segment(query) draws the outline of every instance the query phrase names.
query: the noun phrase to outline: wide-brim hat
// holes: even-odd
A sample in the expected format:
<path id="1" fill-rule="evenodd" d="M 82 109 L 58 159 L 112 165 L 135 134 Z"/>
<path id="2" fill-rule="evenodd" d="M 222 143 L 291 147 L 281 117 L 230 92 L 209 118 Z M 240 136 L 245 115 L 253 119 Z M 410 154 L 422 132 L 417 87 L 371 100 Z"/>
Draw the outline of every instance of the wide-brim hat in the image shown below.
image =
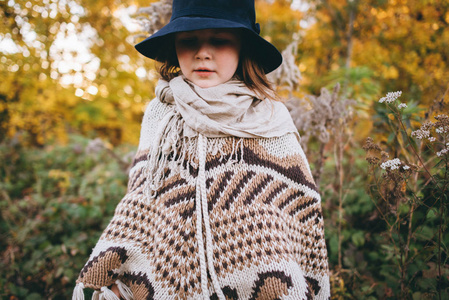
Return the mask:
<path id="1" fill-rule="evenodd" d="M 239 29 L 243 34 L 242 43 L 248 43 L 252 56 L 263 68 L 265 73 L 269 73 L 278 67 L 282 62 L 282 55 L 274 46 L 259 35 L 260 31 L 259 24 L 255 23 L 255 17 L 254 0 L 173 0 L 172 16 L 169 23 L 158 31 L 143 41 L 134 46 L 142 55 L 163 62 L 167 53 L 166 45 L 166 40 L 174 34 L 178 32 L 206 29 Z"/>

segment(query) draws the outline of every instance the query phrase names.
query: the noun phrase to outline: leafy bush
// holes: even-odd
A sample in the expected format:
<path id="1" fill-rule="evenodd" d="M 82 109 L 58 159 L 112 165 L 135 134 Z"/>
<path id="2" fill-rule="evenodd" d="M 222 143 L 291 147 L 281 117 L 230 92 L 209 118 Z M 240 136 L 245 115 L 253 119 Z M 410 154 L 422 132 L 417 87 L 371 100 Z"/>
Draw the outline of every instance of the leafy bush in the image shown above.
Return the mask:
<path id="1" fill-rule="evenodd" d="M 366 158 L 370 165 L 370 185 L 369 189 L 373 203 L 376 207 L 377 219 L 385 228 L 378 240 L 385 256 L 376 260 L 382 265 L 377 276 L 384 278 L 393 295 L 402 299 L 412 298 L 417 299 L 445 299 L 449 298 L 449 276 L 448 251 L 449 235 L 446 230 L 449 223 L 447 218 L 449 199 L 449 115 L 428 111 L 425 119 L 419 119 L 416 105 L 408 105 L 399 101 L 402 92 L 394 92 L 380 99 L 380 111 L 384 116 L 385 124 L 389 126 L 391 133 L 385 146 L 386 152 L 369 137 L 366 142 L 364 148 L 367 152 Z M 413 131 L 414 127 L 413 120 L 420 128 Z M 394 152 L 394 158 L 390 159 L 388 152 Z"/>
<path id="2" fill-rule="evenodd" d="M 91 141 L 78 136 L 72 136 L 67 146 L 49 145 L 42 149 L 25 149 L 11 141 L 0 144 L 0 161 L 5 162 L 0 170 L 1 216 L 0 222 L 1 236 L 0 284 L 3 288 L 0 296 L 10 299 L 27 299 L 54 298 L 66 299 L 70 297 L 75 281 L 89 254 L 112 215 L 117 204 L 126 191 L 127 177 L 122 156 L 129 162 L 131 147 L 121 147 L 112 152 L 107 145 L 98 140 Z"/>

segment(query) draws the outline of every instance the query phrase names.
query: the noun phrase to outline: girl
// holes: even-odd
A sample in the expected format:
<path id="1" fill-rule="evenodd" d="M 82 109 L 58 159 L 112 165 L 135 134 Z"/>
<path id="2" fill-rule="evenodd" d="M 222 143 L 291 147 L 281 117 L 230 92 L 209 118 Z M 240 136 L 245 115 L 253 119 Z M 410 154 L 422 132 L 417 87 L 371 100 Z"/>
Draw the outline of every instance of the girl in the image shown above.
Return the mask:
<path id="1" fill-rule="evenodd" d="M 105 230 L 78 278 L 73 299 L 84 299 L 83 287 L 95 288 L 94 297 L 108 299 L 324 299 L 330 298 L 327 258 L 320 199 L 306 159 L 298 141 L 298 133 L 285 106 L 279 102 L 265 75 L 281 65 L 282 57 L 274 46 L 259 36 L 259 26 L 255 22 L 254 0 L 174 0 L 172 18 L 167 26 L 135 46 L 143 55 L 161 62 L 161 79 L 156 88 L 156 97 L 148 106 L 143 120 L 139 147 L 131 170 L 127 193 L 116 209 L 115 215 Z"/>

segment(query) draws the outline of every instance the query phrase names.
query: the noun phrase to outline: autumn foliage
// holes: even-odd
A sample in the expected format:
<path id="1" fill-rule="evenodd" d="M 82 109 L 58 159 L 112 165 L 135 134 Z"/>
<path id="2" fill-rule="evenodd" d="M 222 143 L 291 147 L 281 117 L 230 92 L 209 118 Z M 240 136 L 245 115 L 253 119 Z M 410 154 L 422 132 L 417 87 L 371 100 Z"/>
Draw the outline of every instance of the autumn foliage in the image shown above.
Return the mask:
<path id="1" fill-rule="evenodd" d="M 285 65 L 271 75 L 281 95 L 290 100 L 287 105 L 301 134 L 317 182 L 321 190 L 331 271 L 332 299 L 449 299 L 448 225 L 449 151 L 449 126 L 446 131 L 449 97 L 449 1 L 435 0 L 256 0 L 256 7 L 262 35 L 283 51 Z M 153 98 L 157 76 L 154 63 L 138 54 L 133 45 L 152 30 L 166 22 L 168 1 L 70 0 L 0 0 L 0 297 L 7 299 L 69 299 L 77 274 L 126 189 L 126 171 L 138 141 L 141 121 L 146 104 Z"/>

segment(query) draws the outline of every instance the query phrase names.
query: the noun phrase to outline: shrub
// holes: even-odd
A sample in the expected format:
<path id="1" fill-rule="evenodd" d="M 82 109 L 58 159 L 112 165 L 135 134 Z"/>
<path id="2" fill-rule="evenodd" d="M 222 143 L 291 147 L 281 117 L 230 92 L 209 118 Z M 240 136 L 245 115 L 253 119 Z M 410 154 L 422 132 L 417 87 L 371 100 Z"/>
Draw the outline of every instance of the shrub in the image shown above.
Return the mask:
<path id="1" fill-rule="evenodd" d="M 104 143 L 99 140 L 90 141 L 78 136 L 72 136 L 67 146 L 49 145 L 42 149 L 25 149 L 11 141 L 0 144 L 0 161 L 5 162 L 0 171 L 1 217 L 0 222 L 1 236 L 0 240 L 1 246 L 0 275 L 1 297 L 11 299 L 70 298 L 75 281 L 89 254 L 112 215 L 117 204 L 126 191 L 127 178 L 124 157 L 129 161 L 131 147 L 123 146 L 113 151 Z"/>

